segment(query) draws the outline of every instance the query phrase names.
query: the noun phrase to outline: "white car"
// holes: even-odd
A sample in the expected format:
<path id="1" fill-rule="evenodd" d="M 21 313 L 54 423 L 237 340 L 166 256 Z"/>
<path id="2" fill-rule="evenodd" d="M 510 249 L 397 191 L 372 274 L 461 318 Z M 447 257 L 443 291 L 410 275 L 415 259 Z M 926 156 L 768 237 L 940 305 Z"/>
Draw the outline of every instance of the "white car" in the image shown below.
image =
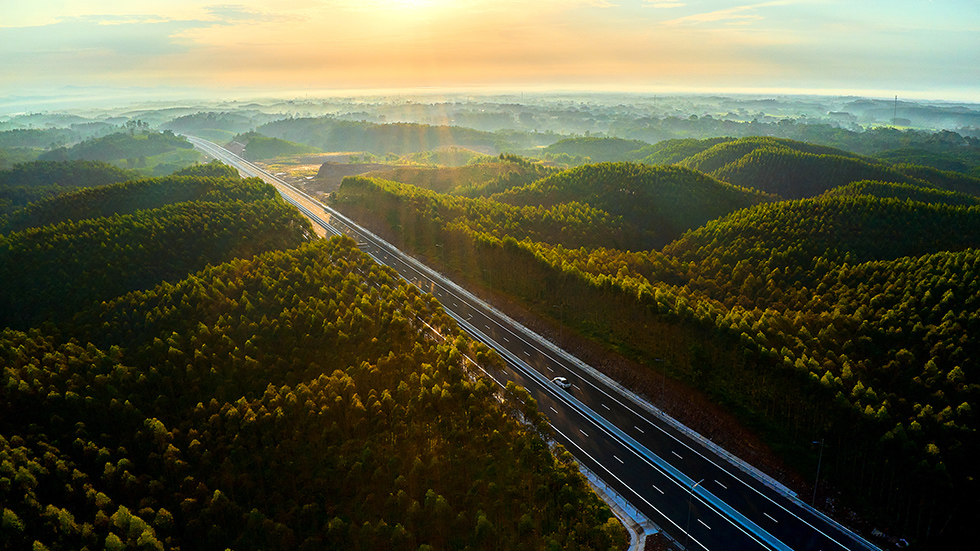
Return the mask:
<path id="1" fill-rule="evenodd" d="M 551 382 L 563 389 L 568 390 L 573 385 L 564 377 L 555 377 Z"/>

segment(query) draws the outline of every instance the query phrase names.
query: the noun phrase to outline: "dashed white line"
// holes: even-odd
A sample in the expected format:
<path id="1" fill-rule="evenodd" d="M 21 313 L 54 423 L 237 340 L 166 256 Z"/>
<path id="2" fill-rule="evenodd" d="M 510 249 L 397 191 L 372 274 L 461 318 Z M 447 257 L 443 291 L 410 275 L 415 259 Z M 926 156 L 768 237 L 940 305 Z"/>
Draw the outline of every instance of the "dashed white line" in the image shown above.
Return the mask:
<path id="1" fill-rule="evenodd" d="M 581 389 L 577 384 L 573 384 L 572 387 L 576 389 L 581 390 Z"/>
<path id="2" fill-rule="evenodd" d="M 664 494 L 664 492 L 656 486 L 654 485 L 652 485 L 653 488 L 659 492 L 659 493 Z"/>
<path id="3" fill-rule="evenodd" d="M 634 428 L 642 434 L 645 434 L 645 432 L 641 429 L 638 427 L 634 425 Z"/>
<path id="4" fill-rule="evenodd" d="M 503 337 L 506 342 L 510 342 L 509 339 L 508 339 L 505 337 Z"/>
<path id="5" fill-rule="evenodd" d="M 774 522 L 778 523 L 778 520 L 777 520 L 767 513 L 764 512 L 763 514 L 767 517 Z"/>
<path id="6" fill-rule="evenodd" d="M 530 353 L 525 350 L 525 351 L 522 352 L 527 356 L 530 357 Z"/>
<path id="7" fill-rule="evenodd" d="M 727 486 L 726 486 L 720 482 L 716 480 L 715 479 L 716 484 L 717 484 L 722 487 L 722 488 L 727 490 L 728 489 Z"/>
<path id="8" fill-rule="evenodd" d="M 674 451 L 672 451 L 670 452 L 678 458 L 681 459 L 683 459 L 681 455 Z"/>
<path id="9" fill-rule="evenodd" d="M 485 328 L 489 330 L 490 328 L 488 324 L 484 324 Z"/>
<path id="10" fill-rule="evenodd" d="M 704 522 L 700 519 L 697 519 L 699 523 L 700 523 L 708 529 L 710 530 L 711 528 Z"/>
<path id="11" fill-rule="evenodd" d="M 549 407 L 554 413 L 558 414 L 559 412 L 553 407 L 549 406 Z"/>
<path id="12" fill-rule="evenodd" d="M 588 437 L 588 435 L 584 430 L 580 429 L 579 429 L 581 433 L 587 437 Z"/>
<path id="13" fill-rule="evenodd" d="M 606 404 L 602 403 L 601 405 L 606 409 L 611 411 L 611 409 Z"/>
<path id="14" fill-rule="evenodd" d="M 622 460 L 615 455 L 613 455 L 614 459 L 615 459 L 621 463 L 622 464 L 624 464 L 623 460 Z"/>

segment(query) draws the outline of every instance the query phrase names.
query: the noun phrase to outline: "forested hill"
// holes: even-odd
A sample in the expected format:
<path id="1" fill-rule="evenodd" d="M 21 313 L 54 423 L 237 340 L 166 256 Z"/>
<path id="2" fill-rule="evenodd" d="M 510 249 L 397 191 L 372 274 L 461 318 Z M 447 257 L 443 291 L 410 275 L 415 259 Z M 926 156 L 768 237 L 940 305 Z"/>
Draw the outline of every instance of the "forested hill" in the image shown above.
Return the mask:
<path id="1" fill-rule="evenodd" d="M 652 166 L 629 163 L 601 163 L 573 168 L 522 187 L 512 188 L 493 196 L 494 200 L 519 206 L 538 205 L 549 207 L 561 203 L 577 201 L 622 218 L 627 222 L 652 234 L 652 241 L 644 248 L 658 248 L 679 237 L 682 233 L 735 210 L 773 199 L 760 192 L 734 186 L 689 169 L 669 166 Z"/>
<path id="2" fill-rule="evenodd" d="M 10 170 L 0 171 L 0 216 L 45 197 L 51 197 L 79 187 L 92 187 L 121 182 L 137 177 L 135 173 L 100 161 L 37 161 L 14 165 Z"/>
<path id="3" fill-rule="evenodd" d="M 546 154 L 557 155 L 565 154 L 574 157 L 589 158 L 592 163 L 621 161 L 635 151 L 649 145 L 648 143 L 638 140 L 626 140 L 618 138 L 602 138 L 584 137 L 582 138 L 569 138 L 561 140 L 544 148 L 542 152 Z"/>
<path id="4" fill-rule="evenodd" d="M 320 152 L 318 148 L 313 147 L 277 138 L 271 138 L 254 131 L 237 135 L 232 140 L 246 146 L 243 154 L 246 159 L 253 160 L 261 160 L 272 159 L 285 155 L 295 155 Z"/>
<path id="5" fill-rule="evenodd" d="M 501 405 L 476 365 L 500 362 L 492 352 L 464 337 L 431 296 L 424 296 L 358 251 L 350 239 L 335 239 L 216 266 L 177 282 L 112 300 L 80 315 L 58 335 L 7 330 L 0 334 L 0 356 L 5 367 L 0 384 L 0 498 L 3 509 L 2 545 L 9 548 L 82 549 L 381 549 L 623 549 L 626 533 L 586 485 L 565 451 L 554 457 L 538 433 L 548 430 L 533 401 L 518 389 L 505 393 Z M 521 412 L 533 425 L 519 425 L 507 412 Z"/>
<path id="6" fill-rule="evenodd" d="M 0 237 L 0 325 L 25 329 L 39 322 L 63 320 L 92 303 L 108 299 L 128 291 L 144 289 L 165 280 L 176 280 L 209 264 L 298 245 L 314 234 L 308 220 L 278 197 L 273 187 L 259 181 L 227 177 L 228 167 L 212 166 L 190 169 L 186 173 L 225 174 L 224 178 L 186 175 L 126 182 L 102 187 L 88 188 L 33 204 L 12 215 L 8 228 L 18 230 Z"/>
<path id="7" fill-rule="evenodd" d="M 139 210 L 158 208 L 168 204 L 189 201 L 206 201 L 210 202 L 271 200 L 275 198 L 275 189 L 258 179 L 241 180 L 237 175 L 233 178 L 173 175 L 166 177 L 132 180 L 118 184 L 83 189 L 35 202 L 9 215 L 0 229 L 1 234 L 73 220 L 80 220 L 120 214 L 131 214 Z"/>
<path id="8" fill-rule="evenodd" d="M 978 515 L 977 415 L 980 399 L 980 307 L 980 231 L 980 212 L 976 196 L 949 191 L 919 177 L 924 174 L 953 180 L 950 174 L 920 167 L 888 168 L 889 181 L 850 181 L 863 173 L 843 171 L 842 185 L 812 198 L 784 201 L 739 188 L 688 168 L 609 163 L 574 168 L 470 203 L 415 187 L 349 178 L 331 198 L 337 207 L 457 278 L 565 325 L 647 367 L 632 371 L 598 362 L 611 375 L 661 401 L 672 415 L 707 430 L 712 440 L 751 459 L 757 450 L 726 431 L 719 431 L 686 401 L 662 395 L 662 371 L 704 393 L 751 427 L 799 472 L 814 472 L 822 454 L 817 504 L 829 510 L 841 504 L 856 509 L 872 524 L 925 549 L 958 548 L 972 536 L 970 521 Z M 603 213 L 585 237 L 616 236 L 620 243 L 646 238 L 641 231 L 671 222 L 688 231 L 658 251 L 573 238 L 585 216 L 558 217 L 558 208 L 574 205 L 579 212 Z M 773 165 L 773 177 L 791 182 L 812 160 L 873 165 L 853 157 L 775 144 L 787 151 L 785 164 Z M 575 231 L 551 233 L 525 230 L 556 220 Z M 678 143 L 676 149 L 691 151 L 706 144 Z M 731 156 L 773 147 L 751 145 Z M 541 218 L 537 226 L 526 217 L 533 212 Z"/>
<path id="9" fill-rule="evenodd" d="M 815 261 L 858 263 L 876 260 L 891 260 L 905 256 L 918 256 L 943 251 L 958 251 L 970 248 L 980 248 L 980 206 L 956 206 L 868 196 L 832 196 L 822 198 L 772 203 L 738 211 L 687 234 L 664 249 L 664 253 L 675 256 L 682 262 L 692 261 L 704 266 L 713 264 L 713 258 L 737 258 L 750 264 L 796 269 L 818 276 Z"/>
<path id="10" fill-rule="evenodd" d="M 980 196 L 945 190 L 923 187 L 910 184 L 902 184 L 886 182 L 863 180 L 830 190 L 824 195 L 831 196 L 856 196 L 865 195 L 886 198 L 894 198 L 934 204 L 938 203 L 959 206 L 969 206 L 980 205 Z"/>
<path id="11" fill-rule="evenodd" d="M 72 160 L 79 159 L 105 161 L 154 156 L 178 149 L 193 149 L 193 145 L 183 138 L 175 135 L 171 131 L 159 132 L 144 131 L 139 133 L 133 133 L 121 132 L 102 137 L 84 141 L 68 148 L 59 148 L 46 153 L 41 156 L 41 160 Z"/>
<path id="12" fill-rule="evenodd" d="M 525 136 L 492 133 L 454 126 L 435 126 L 411 123 L 378 124 L 340 120 L 327 117 L 287 119 L 268 123 L 258 127 L 256 131 L 266 136 L 279 138 L 316 147 L 326 151 L 366 151 L 381 155 L 389 153 L 401 154 L 433 150 L 446 146 L 480 147 L 495 150 L 536 145 Z"/>
<path id="13" fill-rule="evenodd" d="M 560 171 L 560 169 L 511 154 L 502 154 L 497 158 L 484 157 L 481 161 L 458 167 L 422 167 L 408 166 L 370 173 L 367 176 L 409 184 L 438 192 L 469 197 L 489 196 L 508 189 L 525 185 Z"/>

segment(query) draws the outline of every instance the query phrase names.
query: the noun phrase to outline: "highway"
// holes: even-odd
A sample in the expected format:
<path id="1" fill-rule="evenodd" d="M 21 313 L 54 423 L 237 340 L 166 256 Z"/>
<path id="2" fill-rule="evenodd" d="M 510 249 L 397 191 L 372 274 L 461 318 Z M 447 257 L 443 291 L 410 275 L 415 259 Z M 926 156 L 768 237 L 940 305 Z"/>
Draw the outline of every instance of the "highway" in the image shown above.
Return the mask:
<path id="1" fill-rule="evenodd" d="M 186 136 L 196 147 L 247 175 L 258 176 L 277 187 L 286 199 L 329 233 L 351 235 L 362 250 L 440 300 L 445 310 L 474 338 L 496 350 L 507 362 L 507 372 L 489 374 L 501 384 L 511 379 L 528 390 L 555 429 L 555 440 L 685 549 L 723 550 L 757 549 L 829 551 L 878 549 L 874 546 L 812 508 L 776 482 L 713 445 L 614 382 L 485 303 L 472 294 L 333 210 L 251 163 L 207 141 Z M 573 385 L 566 391 L 550 381 L 557 376 L 566 377 Z"/>

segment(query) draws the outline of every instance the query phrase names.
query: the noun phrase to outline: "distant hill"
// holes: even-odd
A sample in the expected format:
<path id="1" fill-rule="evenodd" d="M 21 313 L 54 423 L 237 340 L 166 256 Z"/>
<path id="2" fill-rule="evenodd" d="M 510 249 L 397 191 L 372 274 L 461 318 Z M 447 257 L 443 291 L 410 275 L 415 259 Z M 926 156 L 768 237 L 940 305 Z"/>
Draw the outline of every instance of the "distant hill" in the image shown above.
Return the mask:
<path id="1" fill-rule="evenodd" d="M 528 205 L 549 207 L 561 203 L 577 201 L 617 216 L 622 216 L 625 221 L 654 235 L 648 248 L 658 248 L 675 239 L 684 232 L 698 227 L 706 222 L 736 210 L 771 200 L 765 193 L 731 185 L 690 169 L 674 166 L 652 166 L 629 163 L 600 163 L 567 170 L 519 188 L 512 188 L 493 196 L 495 200 L 518 206 Z"/>
<path id="2" fill-rule="evenodd" d="M 271 186 L 252 180 L 219 182 L 184 176 L 161 181 L 139 181 L 101 188 L 94 188 L 43 203 L 19 220 L 23 223 L 52 221 L 56 223 L 0 236 L 0 325 L 24 328 L 43 321 L 63 320 L 96 301 L 105 300 L 129 291 L 148 288 L 165 280 L 176 280 L 211 263 L 296 246 L 313 235 L 308 220 L 277 196 Z M 132 212 L 133 202 L 137 206 L 165 205 Z M 107 214 L 114 208 L 127 214 Z"/>
<path id="3" fill-rule="evenodd" d="M 487 157 L 486 154 L 462 147 L 449 146 L 441 149 L 408 154 L 402 157 L 401 162 L 407 162 L 425 165 L 433 165 L 447 167 L 460 167 Z"/>
<path id="4" fill-rule="evenodd" d="M 676 257 L 682 262 L 692 262 L 722 270 L 735 284 L 739 277 L 726 271 L 727 262 L 717 263 L 714 259 L 737 258 L 751 266 L 768 266 L 768 270 L 791 269 L 811 282 L 819 277 L 821 262 L 856 263 L 919 256 L 944 251 L 959 251 L 969 248 L 980 248 L 980 206 L 956 206 L 907 201 L 902 199 L 858 195 L 854 196 L 834 196 L 766 204 L 738 211 L 687 234 L 665 248 L 663 252 Z"/>
<path id="5" fill-rule="evenodd" d="M 369 173 L 368 176 L 410 184 L 441 193 L 448 193 L 462 186 L 478 186 L 511 171 L 511 166 L 503 163 L 487 163 L 458 167 L 425 167 L 405 166 Z"/>
<path id="6" fill-rule="evenodd" d="M 243 156 L 250 160 L 269 160 L 283 156 L 309 154 L 321 152 L 317 148 L 276 138 L 266 137 L 254 131 L 234 136 L 233 141 L 246 145 Z"/>
<path id="7" fill-rule="evenodd" d="M 179 116 L 159 125 L 160 129 L 189 134 L 209 139 L 208 136 L 227 135 L 229 139 L 223 141 L 227 142 L 235 135 L 255 130 L 256 127 L 269 122 L 283 118 L 283 115 L 273 115 L 251 110 L 242 110 L 234 112 L 201 112 Z"/>
<path id="8" fill-rule="evenodd" d="M 133 180 L 118 184 L 80 189 L 36 202 L 10 214 L 0 229 L 0 233 L 7 233 L 74 220 L 75 221 L 119 214 L 132 214 L 140 210 L 158 208 L 169 204 L 190 201 L 207 201 L 212 202 L 269 200 L 275 197 L 275 190 L 258 179 L 241 180 L 237 175 L 233 177 L 172 176 L 148 179 Z"/>
<path id="9" fill-rule="evenodd" d="M 980 196 L 980 177 L 967 175 L 951 171 L 945 171 L 926 166 L 907 164 L 898 164 L 891 167 L 909 178 L 913 178 L 919 183 L 929 185 L 937 188 L 976 196 Z"/>
<path id="10" fill-rule="evenodd" d="M 575 201 L 546 206 L 514 206 L 482 198 L 470 198 L 441 194 L 412 185 L 366 177 L 346 177 L 339 190 L 331 196 L 331 201 L 360 216 L 369 217 L 387 226 L 383 231 L 412 247 L 427 249 L 441 247 L 441 239 L 457 239 L 449 236 L 458 231 L 483 233 L 495 239 L 511 238 L 518 240 L 528 239 L 571 247 L 609 247 L 638 248 L 647 244 L 646 233 L 632 226 L 620 217 Z M 412 214 L 420 212 L 428 214 L 424 219 Z M 430 227 L 430 217 L 435 227 Z"/>
<path id="11" fill-rule="evenodd" d="M 46 152 L 38 158 L 42 160 L 93 160 L 110 162 L 126 168 L 135 169 L 148 176 L 168 174 L 199 161 L 202 156 L 195 151 L 191 143 L 167 130 L 161 133 L 147 130 L 134 131 L 129 132 L 119 132 L 102 137 L 89 139 L 69 147 L 63 147 Z"/>
<path id="12" fill-rule="evenodd" d="M 980 176 L 980 149 L 974 148 L 964 148 L 960 151 L 953 150 L 936 152 L 920 147 L 904 148 L 884 151 L 873 155 L 874 158 L 894 164 L 911 164 L 931 167 L 939 170 L 957 172 L 974 176 Z"/>
<path id="13" fill-rule="evenodd" d="M 593 162 L 612 162 L 629 160 L 630 153 L 650 145 L 646 142 L 638 140 L 628 140 L 619 138 L 580 137 L 561 140 L 544 148 L 541 152 L 554 155 L 564 154 L 575 157 L 587 157 Z"/>
<path id="14" fill-rule="evenodd" d="M 261 134 L 313 146 L 325 151 L 366 151 L 379 155 L 391 153 L 400 155 L 454 146 L 473 148 L 492 153 L 505 148 L 512 149 L 534 144 L 524 137 L 513 134 L 499 134 L 452 126 L 437 126 L 409 123 L 378 124 L 334 119 L 327 117 L 317 118 L 296 118 L 267 123 L 255 129 Z"/>
<path id="15" fill-rule="evenodd" d="M 883 198 L 892 198 L 930 203 L 941 203 L 956 206 L 969 206 L 980 205 L 980 197 L 963 193 L 932 188 L 928 188 L 917 185 L 864 180 L 848 184 L 828 191 L 825 196 L 847 196 L 868 195 Z"/>
<path id="16" fill-rule="evenodd" d="M 10 170 L 0 171 L 0 217 L 32 202 L 57 195 L 77 188 L 98 186 L 125 181 L 137 177 L 136 173 L 104 162 L 78 160 L 80 161 L 37 161 L 15 165 Z"/>
<path id="17" fill-rule="evenodd" d="M 649 164 L 674 164 L 699 153 L 718 144 L 733 141 L 734 138 L 723 138 L 712 138 L 700 140 L 691 138 L 687 139 L 676 139 L 664 140 L 638 149 L 630 153 L 627 160 Z"/>
<path id="18" fill-rule="evenodd" d="M 176 136 L 171 132 L 167 131 L 162 133 L 152 132 L 142 132 L 136 133 L 120 132 L 99 138 L 91 139 L 67 148 L 60 148 L 43 154 L 40 160 L 86 160 L 109 161 L 155 156 L 177 149 L 193 149 L 193 145 L 184 139 Z"/>

